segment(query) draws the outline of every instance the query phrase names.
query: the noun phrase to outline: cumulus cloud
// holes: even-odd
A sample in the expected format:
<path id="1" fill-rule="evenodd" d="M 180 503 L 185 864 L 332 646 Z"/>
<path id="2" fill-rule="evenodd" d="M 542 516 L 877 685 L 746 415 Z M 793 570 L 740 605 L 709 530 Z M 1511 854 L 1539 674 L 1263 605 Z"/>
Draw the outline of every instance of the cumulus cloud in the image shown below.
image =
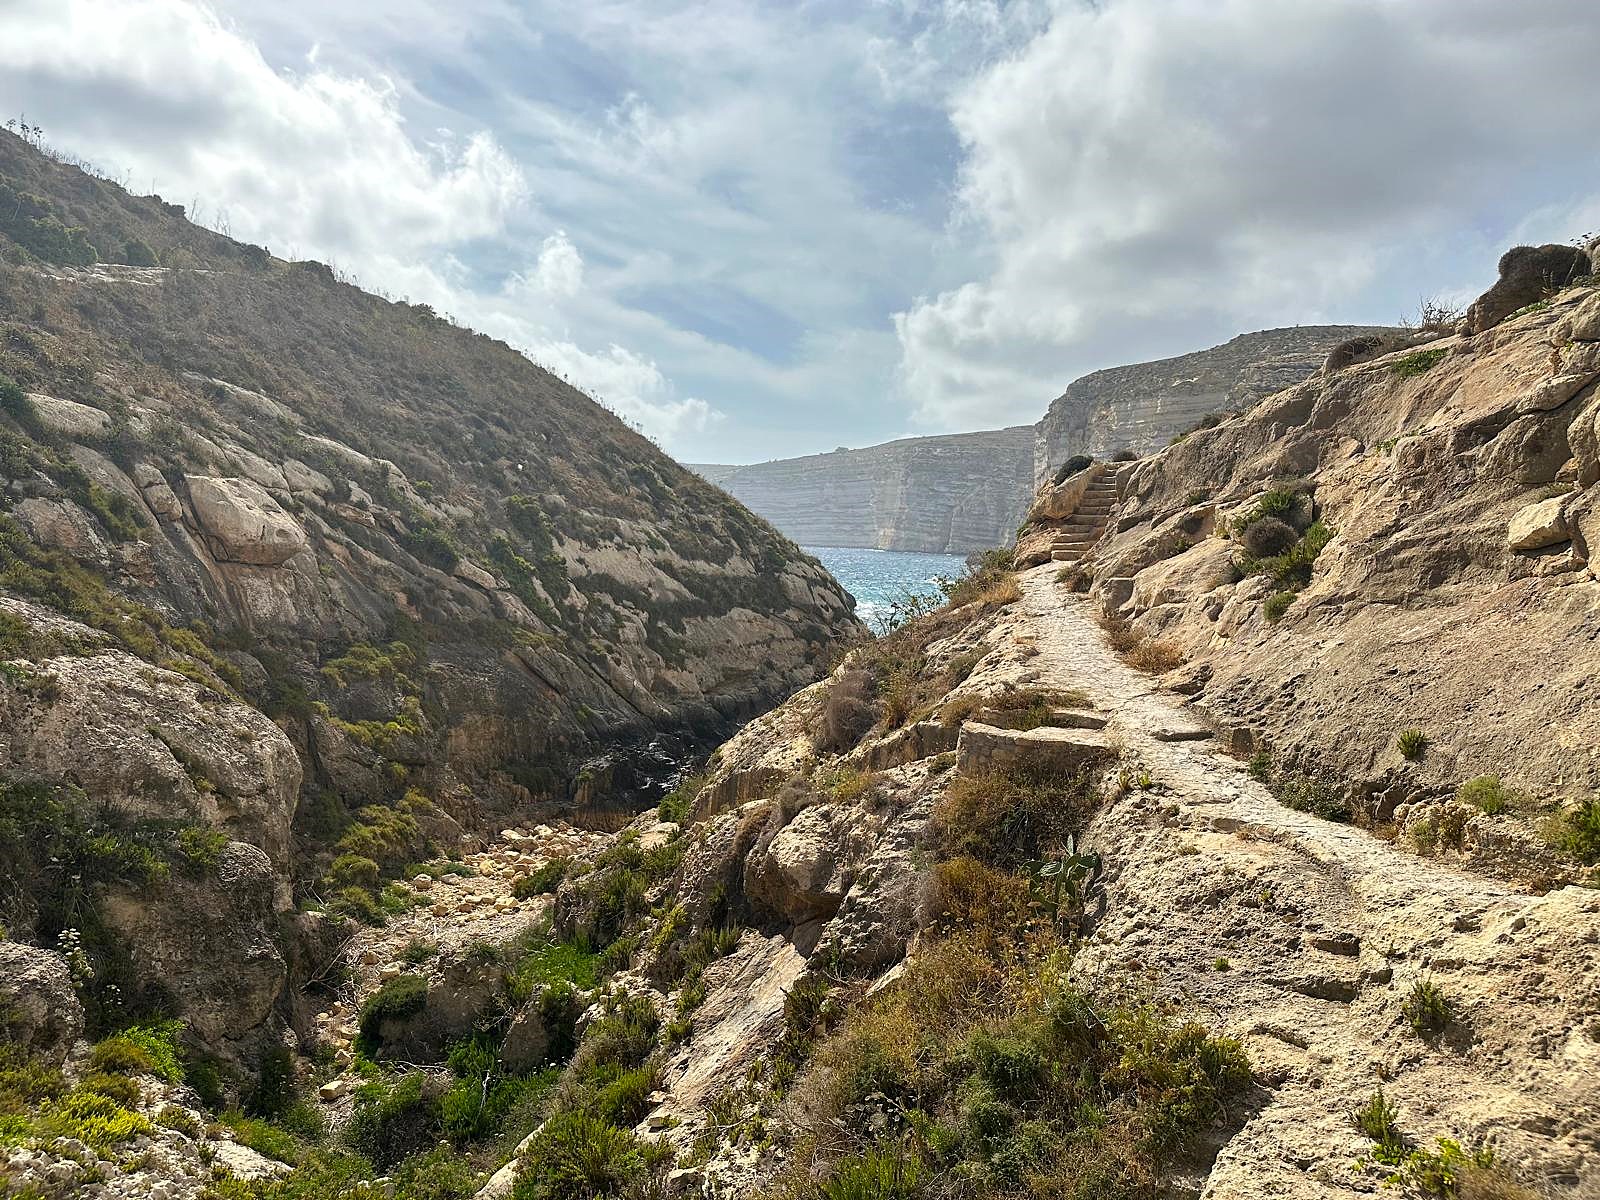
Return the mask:
<path id="1" fill-rule="evenodd" d="M 1189 349 L 1249 327 L 1400 314 L 1368 311 L 1381 282 L 1419 290 L 1448 254 L 1445 238 L 1493 263 L 1496 239 L 1551 193 L 1595 194 L 1595 165 L 1573 151 L 1572 135 L 1600 118 L 1600 92 L 1581 86 L 1600 50 L 1600 31 L 1588 0 L 1537 0 L 1510 8 L 1490 0 L 1299 0 L 1115 0 L 1064 8 L 1021 52 L 983 72 L 955 96 L 950 115 L 963 147 L 958 218 L 986 238 L 994 263 L 984 275 L 926 298 L 897 315 L 902 385 L 924 423 L 943 428 L 1035 416 L 1044 400 L 1084 369 Z"/>
<path id="2" fill-rule="evenodd" d="M 0 101 L 12 109 L 46 106 L 51 139 L 124 174 L 135 191 L 151 186 L 243 239 L 268 243 L 278 253 L 333 260 L 388 288 L 428 287 L 444 267 L 418 267 L 460 243 L 499 234 L 527 191 L 522 172 L 490 133 L 411 130 L 401 113 L 397 86 L 387 79 L 338 75 L 310 63 L 304 74 L 273 71 L 257 48 L 205 8 L 178 0 L 14 0 L 6 6 L 7 70 L 0 78 Z"/>

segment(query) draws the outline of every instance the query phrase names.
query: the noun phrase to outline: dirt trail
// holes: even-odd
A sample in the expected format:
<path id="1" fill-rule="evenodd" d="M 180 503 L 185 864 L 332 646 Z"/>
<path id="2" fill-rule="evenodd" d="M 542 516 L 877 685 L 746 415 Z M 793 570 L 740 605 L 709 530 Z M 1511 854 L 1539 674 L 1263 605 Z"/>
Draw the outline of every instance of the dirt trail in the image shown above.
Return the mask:
<path id="1" fill-rule="evenodd" d="M 1107 728 L 1135 773 L 1147 770 L 1153 786 L 1112 801 L 1090 827 L 1089 839 L 1105 857 L 1108 913 L 1078 961 L 1089 974 L 1146 972 L 1154 987 L 1183 997 L 1205 1019 L 1244 1039 L 1266 1087 L 1240 1133 L 1224 1147 L 1203 1194 L 1216 1197 L 1369 1195 L 1378 1173 L 1354 1164 L 1372 1145 L 1356 1132 L 1349 1112 L 1381 1084 L 1401 1112 L 1403 1128 L 1424 1146 L 1440 1135 L 1489 1144 L 1531 1181 L 1600 1195 L 1600 993 L 1593 970 L 1600 947 L 1600 892 L 1570 887 L 1540 897 L 1421 856 L 1362 830 L 1288 809 L 1219 749 L 1179 697 L 1121 661 L 1108 646 L 1086 600 L 1068 593 L 1048 566 L 1024 573 L 1013 633 L 1038 651 L 1017 663 L 1023 683 L 1084 691 L 1111 720 Z M 1438 987 L 1449 1007 L 1449 1025 L 1435 1037 L 1420 1036 L 1404 1014 L 1405 1002 L 1423 979 Z"/>

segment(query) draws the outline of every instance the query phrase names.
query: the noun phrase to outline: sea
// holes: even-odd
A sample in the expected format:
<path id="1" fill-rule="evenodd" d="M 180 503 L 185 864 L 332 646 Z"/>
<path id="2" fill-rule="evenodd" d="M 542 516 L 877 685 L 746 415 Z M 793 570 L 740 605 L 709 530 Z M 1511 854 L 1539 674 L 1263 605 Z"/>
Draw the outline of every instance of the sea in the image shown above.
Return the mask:
<path id="1" fill-rule="evenodd" d="M 901 552 L 854 548 L 804 547 L 807 552 L 819 560 L 857 600 L 856 615 L 874 632 L 884 632 L 890 615 L 890 601 L 910 595 L 938 596 L 938 578 L 955 578 L 965 570 L 965 557 L 959 555 Z"/>

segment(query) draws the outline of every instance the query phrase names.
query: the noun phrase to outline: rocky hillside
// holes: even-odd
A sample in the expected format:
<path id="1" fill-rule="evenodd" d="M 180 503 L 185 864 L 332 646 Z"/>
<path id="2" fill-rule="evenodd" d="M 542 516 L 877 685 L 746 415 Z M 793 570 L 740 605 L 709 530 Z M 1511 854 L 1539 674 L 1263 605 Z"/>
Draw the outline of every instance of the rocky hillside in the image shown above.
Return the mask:
<path id="1" fill-rule="evenodd" d="M 197 228 L 157 198 L 136 198 L 0 132 L 0 876 L 0 919 L 11 936 L 45 946 L 78 937 L 91 1033 L 151 1015 L 184 1021 L 188 1047 L 240 1071 L 306 1016 L 300 986 L 327 967 L 347 919 L 382 920 L 385 880 L 520 811 L 636 807 L 698 745 L 814 679 L 843 641 L 860 633 L 848 595 L 793 544 L 580 393 L 505 346 L 415 306 L 387 302 L 340 281 L 319 263 L 289 263 Z"/>
<path id="2" fill-rule="evenodd" d="M 1297 326 L 1240 335 L 1217 347 L 1165 359 L 1100 370 L 1076 380 L 1053 402 L 1036 428 L 1035 481 L 1039 482 L 1073 456 L 1107 457 L 1121 449 L 1148 454 L 1208 418 L 1246 409 L 1264 397 L 1299 382 L 1316 371 L 1332 346 L 1347 339 L 1383 331 L 1357 326 Z"/>
<path id="3" fill-rule="evenodd" d="M 1002 430 L 900 440 L 872 447 L 741 466 L 695 465 L 691 468 L 730 493 L 800 544 L 939 553 L 967 553 L 1008 543 L 1032 493 L 1032 430 L 1021 426 Z"/>

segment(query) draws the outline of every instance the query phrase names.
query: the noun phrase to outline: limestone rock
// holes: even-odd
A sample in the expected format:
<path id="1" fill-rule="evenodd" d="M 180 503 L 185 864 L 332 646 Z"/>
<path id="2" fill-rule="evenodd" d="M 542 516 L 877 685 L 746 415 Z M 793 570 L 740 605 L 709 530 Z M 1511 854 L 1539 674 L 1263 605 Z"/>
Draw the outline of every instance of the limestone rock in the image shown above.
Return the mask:
<path id="1" fill-rule="evenodd" d="M 1558 328 L 1558 332 L 1573 342 L 1593 342 L 1600 341 L 1600 291 L 1594 291 Z"/>
<path id="2" fill-rule="evenodd" d="M 0 941 L 0 1033 L 55 1066 L 63 1062 L 84 1031 L 84 1012 L 75 992 L 66 962 L 61 955 L 16 942 Z"/>
<path id="3" fill-rule="evenodd" d="M 1208 537 L 1183 552 L 1145 568 L 1133 577 L 1132 603 L 1135 611 L 1144 611 L 1164 604 L 1177 603 L 1196 598 L 1216 588 L 1237 581 L 1238 572 L 1234 564 L 1236 549 L 1228 539 Z"/>
<path id="4" fill-rule="evenodd" d="M 326 475 L 295 458 L 287 458 L 281 466 L 287 484 L 291 492 L 299 494 L 330 495 L 334 490 L 332 482 Z"/>
<path id="5" fill-rule="evenodd" d="M 55 500 L 34 497 L 22 501 L 13 510 L 13 514 L 36 541 L 44 545 L 60 547 L 77 559 L 105 566 L 109 561 L 108 547 L 92 518 L 74 502 L 65 499 Z"/>
<path id="6" fill-rule="evenodd" d="M 1590 271 L 1589 257 L 1582 249 L 1558 244 L 1548 244 L 1537 247 L 1519 246 L 1506 251 L 1498 263 L 1499 279 L 1469 307 L 1466 319 L 1471 333 L 1480 333 L 1499 324 L 1514 312 L 1541 299 Z"/>
<path id="7" fill-rule="evenodd" d="M 187 480 L 190 502 L 197 520 L 209 536 L 219 558 L 232 562 L 270 566 L 280 565 L 307 548 L 310 542 L 303 528 L 257 483 L 249 479 L 188 476 Z"/>
<path id="8" fill-rule="evenodd" d="M 876 839 L 877 821 L 857 806 L 819 804 L 803 810 L 777 834 L 763 852 L 754 853 L 746 868 L 744 886 L 749 897 L 795 924 L 834 915 Z"/>
<path id="9" fill-rule="evenodd" d="M 79 439 L 96 437 L 109 432 L 112 423 L 109 415 L 101 410 L 74 401 L 31 393 L 28 398 L 39 421 L 45 428 L 69 438 Z"/>
<path id="10" fill-rule="evenodd" d="M 1507 535 L 1507 544 L 1511 550 L 1536 550 L 1568 540 L 1569 536 L 1563 498 L 1555 497 L 1530 504 L 1519 510 L 1509 521 Z"/>

